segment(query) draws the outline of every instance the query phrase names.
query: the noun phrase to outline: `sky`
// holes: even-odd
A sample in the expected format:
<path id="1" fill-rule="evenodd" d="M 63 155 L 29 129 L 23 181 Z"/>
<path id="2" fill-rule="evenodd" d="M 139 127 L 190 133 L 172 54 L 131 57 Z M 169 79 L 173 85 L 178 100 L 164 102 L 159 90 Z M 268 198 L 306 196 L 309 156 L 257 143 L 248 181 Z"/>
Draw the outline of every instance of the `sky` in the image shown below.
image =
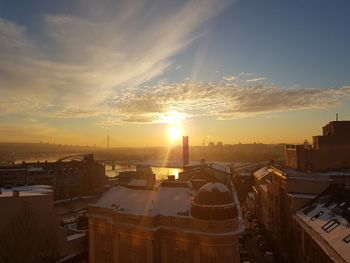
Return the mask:
<path id="1" fill-rule="evenodd" d="M 179 142 L 177 138 L 170 138 L 175 128 L 190 137 L 190 145 L 201 145 L 213 141 L 222 141 L 227 144 L 244 143 L 300 143 L 321 133 L 321 128 L 339 113 L 340 120 L 350 120 L 350 2 L 346 0 L 295 0 L 291 1 L 271 0 L 224 0 L 118 1 L 106 0 L 92 1 L 0 0 L 0 142 L 43 142 L 105 146 L 109 134 L 111 147 L 164 146 Z"/>

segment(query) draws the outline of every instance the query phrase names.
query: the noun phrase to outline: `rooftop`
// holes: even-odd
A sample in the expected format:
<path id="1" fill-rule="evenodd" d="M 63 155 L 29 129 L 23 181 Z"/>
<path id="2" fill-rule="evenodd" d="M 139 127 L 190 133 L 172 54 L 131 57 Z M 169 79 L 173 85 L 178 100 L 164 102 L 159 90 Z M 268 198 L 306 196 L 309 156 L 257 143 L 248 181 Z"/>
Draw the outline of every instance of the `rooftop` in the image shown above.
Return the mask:
<path id="1" fill-rule="evenodd" d="M 321 245 L 326 254 L 333 258 L 332 251 L 334 251 L 347 262 L 350 262 L 350 193 L 348 190 L 346 195 L 337 191 L 327 191 L 327 192 L 318 197 L 317 199 L 298 211 L 296 214 L 296 219 L 299 219 L 310 227 L 311 231 L 311 235 L 314 240 Z"/>
<path id="2" fill-rule="evenodd" d="M 116 209 L 119 212 L 123 212 L 138 215 L 146 215 L 157 216 L 155 215 L 173 216 L 180 215 L 189 212 L 191 205 L 191 191 L 189 187 L 170 187 L 162 185 L 152 190 L 127 188 L 129 187 L 118 185 L 108 190 L 94 206 Z"/>
<path id="3" fill-rule="evenodd" d="M 19 193 L 19 196 L 34 196 L 39 195 L 48 194 L 53 192 L 52 186 L 48 185 L 31 185 L 29 186 L 24 186 L 8 188 L 1 188 L 1 192 L 0 197 L 9 197 L 13 196 L 13 192 L 15 192 L 15 191 Z"/>

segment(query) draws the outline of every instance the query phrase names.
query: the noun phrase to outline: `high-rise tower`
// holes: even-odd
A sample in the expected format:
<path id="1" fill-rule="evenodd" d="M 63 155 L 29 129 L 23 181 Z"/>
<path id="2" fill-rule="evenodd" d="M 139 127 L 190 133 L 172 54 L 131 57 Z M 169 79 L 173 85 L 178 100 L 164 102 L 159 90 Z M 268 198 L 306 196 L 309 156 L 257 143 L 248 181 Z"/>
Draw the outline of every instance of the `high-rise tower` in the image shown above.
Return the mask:
<path id="1" fill-rule="evenodd" d="M 188 165 L 189 163 L 189 137 L 187 136 L 183 136 L 183 166 Z"/>

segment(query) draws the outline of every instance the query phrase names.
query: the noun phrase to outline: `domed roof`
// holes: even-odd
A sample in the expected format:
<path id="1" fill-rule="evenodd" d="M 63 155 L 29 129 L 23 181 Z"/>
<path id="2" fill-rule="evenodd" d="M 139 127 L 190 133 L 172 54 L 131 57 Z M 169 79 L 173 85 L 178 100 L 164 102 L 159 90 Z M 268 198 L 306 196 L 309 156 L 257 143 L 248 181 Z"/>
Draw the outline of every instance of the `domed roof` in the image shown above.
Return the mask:
<path id="1" fill-rule="evenodd" d="M 235 202 L 232 194 L 230 190 L 225 184 L 216 182 L 217 183 L 208 183 L 202 186 L 195 194 L 191 207 L 191 215 L 194 217 L 206 220 L 224 220 L 228 219 L 233 218 L 237 215 L 237 210 Z"/>
<path id="2" fill-rule="evenodd" d="M 227 186 L 222 183 L 215 182 L 217 183 L 208 183 L 202 186 L 196 193 L 194 198 L 194 202 L 197 204 L 202 205 L 220 205 L 229 204 L 233 202 L 234 202 L 234 200 L 231 192 Z"/>

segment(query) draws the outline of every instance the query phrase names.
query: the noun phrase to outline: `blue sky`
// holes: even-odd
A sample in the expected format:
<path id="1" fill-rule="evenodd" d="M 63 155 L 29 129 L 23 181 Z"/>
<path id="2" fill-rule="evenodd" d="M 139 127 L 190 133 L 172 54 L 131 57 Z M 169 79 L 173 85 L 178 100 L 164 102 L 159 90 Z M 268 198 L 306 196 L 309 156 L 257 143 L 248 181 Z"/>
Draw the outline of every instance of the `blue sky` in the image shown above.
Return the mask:
<path id="1" fill-rule="evenodd" d="M 268 0 L 212 1 L 38 1 L 0 0 L 0 141 L 54 141 L 62 143 L 96 144 L 108 133 L 115 134 L 119 139 L 115 146 L 139 146 L 164 145 L 168 142 L 166 136 L 153 136 L 160 131 L 165 134 L 168 125 L 182 125 L 185 133 L 190 133 L 193 144 L 200 144 L 204 138 L 233 142 L 298 142 L 313 135 L 338 112 L 343 119 L 350 119 L 350 71 L 350 1 L 286 1 Z"/>

